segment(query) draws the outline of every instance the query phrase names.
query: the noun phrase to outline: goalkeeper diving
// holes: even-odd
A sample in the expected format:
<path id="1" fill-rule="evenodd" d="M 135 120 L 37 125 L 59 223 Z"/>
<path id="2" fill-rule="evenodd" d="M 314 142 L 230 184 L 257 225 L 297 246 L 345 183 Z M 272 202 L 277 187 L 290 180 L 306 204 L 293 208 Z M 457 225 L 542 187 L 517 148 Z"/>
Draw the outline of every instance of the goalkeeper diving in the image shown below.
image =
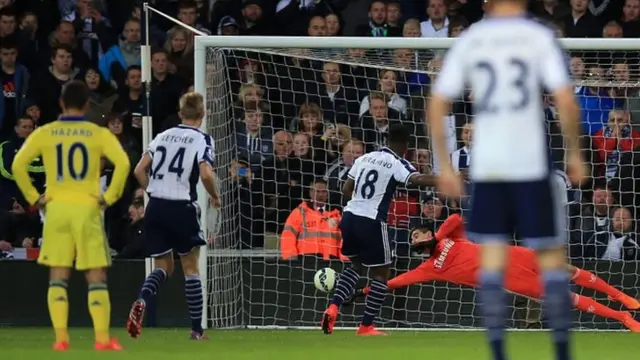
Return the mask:
<path id="1" fill-rule="evenodd" d="M 411 232 L 411 242 L 414 249 L 429 253 L 431 257 L 416 268 L 389 280 L 387 284 L 389 291 L 414 284 L 432 281 L 442 281 L 472 287 L 478 287 L 477 279 L 480 266 L 479 261 L 480 245 L 471 242 L 465 238 L 462 218 L 458 214 L 454 214 L 445 221 L 435 235 L 428 229 L 418 227 Z M 543 290 L 535 253 L 527 248 L 516 246 L 509 246 L 509 262 L 505 276 L 505 290 L 536 300 L 541 299 Z M 610 300 L 621 303 L 625 308 L 632 310 L 640 310 L 640 302 L 632 297 L 613 287 L 591 272 L 567 264 L 567 270 L 575 284 L 607 294 Z M 578 310 L 619 321 L 633 332 L 640 332 L 640 324 L 628 311 L 617 311 L 607 307 L 588 297 L 572 293 L 573 305 Z M 356 298 L 367 294 L 370 288 L 366 287 L 357 290 L 351 298 L 344 303 L 348 305 Z"/>

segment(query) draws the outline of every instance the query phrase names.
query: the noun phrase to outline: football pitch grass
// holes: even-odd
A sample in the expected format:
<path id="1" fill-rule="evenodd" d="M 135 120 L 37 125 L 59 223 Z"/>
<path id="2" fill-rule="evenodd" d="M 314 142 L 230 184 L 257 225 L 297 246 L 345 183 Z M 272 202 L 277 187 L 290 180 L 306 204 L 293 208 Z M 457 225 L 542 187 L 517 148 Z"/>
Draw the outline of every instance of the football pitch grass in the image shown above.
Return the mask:
<path id="1" fill-rule="evenodd" d="M 489 359 L 483 332 L 453 332 L 441 331 L 418 332 L 400 331 L 390 332 L 388 337 L 356 337 L 354 331 L 336 331 L 331 337 L 314 330 L 297 331 L 293 330 L 209 330 L 209 341 L 189 341 L 187 329 L 145 329 L 138 340 L 130 339 L 123 330 L 115 330 L 114 334 L 126 350 L 115 353 L 94 352 L 93 347 L 93 333 L 91 329 L 77 328 L 71 330 L 71 350 L 60 354 L 50 350 L 52 330 L 43 328 L 16 328 L 2 327 L 0 331 L 0 360 L 99 360 L 106 359 L 129 360 L 212 360 L 216 359 L 233 360 L 289 360 L 410 360 L 429 359 L 468 360 Z M 574 334 L 573 348 L 576 360 L 614 360 L 637 359 L 639 335 L 626 332 L 579 332 Z M 508 334 L 508 347 L 512 360 L 545 360 L 553 358 L 549 341 L 549 334 L 545 332 L 513 332 Z"/>

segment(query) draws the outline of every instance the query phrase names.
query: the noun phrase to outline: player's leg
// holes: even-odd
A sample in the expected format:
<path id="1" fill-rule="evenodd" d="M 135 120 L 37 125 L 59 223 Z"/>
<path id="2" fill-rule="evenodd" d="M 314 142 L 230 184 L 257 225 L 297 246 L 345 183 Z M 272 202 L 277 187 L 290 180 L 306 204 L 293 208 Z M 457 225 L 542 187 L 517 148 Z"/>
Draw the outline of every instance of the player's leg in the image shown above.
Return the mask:
<path id="1" fill-rule="evenodd" d="M 572 281 L 578 285 L 604 293 L 608 295 L 609 299 L 620 303 L 630 310 L 636 310 L 640 309 L 640 302 L 636 299 L 630 296 L 610 285 L 605 281 L 596 275 L 586 270 L 575 267 L 571 265 L 566 265 Z"/>
<path id="2" fill-rule="evenodd" d="M 88 285 L 88 308 L 93 323 L 95 335 L 95 349 L 100 350 L 121 350 L 120 345 L 110 337 L 110 325 L 111 309 L 110 298 L 106 278 L 106 270 L 111 264 L 111 256 L 107 239 L 104 232 L 102 211 L 97 207 L 82 207 L 78 209 L 82 214 L 77 214 L 72 226 L 72 235 L 76 244 L 76 270 L 85 271 L 85 275 Z"/>
<path id="3" fill-rule="evenodd" d="M 510 213 L 511 207 L 505 183 L 475 182 L 472 194 L 472 208 L 468 232 L 470 239 L 481 244 L 480 263 L 481 267 L 478 292 L 484 321 L 493 355 L 494 360 L 503 360 L 505 357 L 503 344 L 507 306 L 506 293 L 504 289 L 504 272 L 507 260 L 507 241 L 511 236 L 513 228 L 510 222 L 511 217 Z"/>
<path id="4" fill-rule="evenodd" d="M 202 325 L 202 316 L 204 304 L 203 291 L 203 287 L 200 279 L 198 261 L 200 254 L 200 247 L 199 245 L 186 254 L 180 254 L 180 259 L 185 278 L 185 296 L 188 307 L 191 324 L 191 339 L 197 340 L 206 339 Z"/>
<path id="5" fill-rule="evenodd" d="M 518 232 L 529 247 L 537 251 L 538 263 L 543 281 L 544 287 L 543 306 L 551 329 L 556 351 L 556 360 L 570 360 L 569 341 L 569 332 L 572 322 L 571 301 L 569 283 L 569 277 L 566 269 L 565 234 L 565 222 L 566 212 L 559 200 L 561 191 L 551 179 L 538 181 L 524 182 L 513 187 L 512 196 L 517 199 L 516 214 Z"/>
<path id="6" fill-rule="evenodd" d="M 359 258 L 360 254 L 360 250 L 358 234 L 355 230 L 359 225 L 359 217 L 355 216 L 348 212 L 345 212 L 341 220 L 340 225 L 343 240 L 341 250 L 343 255 L 351 259 L 351 263 L 346 265 L 344 269 L 338 277 L 337 283 L 329 306 L 324 313 L 321 326 L 325 334 L 331 334 L 341 306 L 352 294 L 360 277 L 362 269 Z"/>
<path id="7" fill-rule="evenodd" d="M 359 335 L 382 335 L 384 334 L 374 329 L 374 322 L 379 313 L 388 291 L 387 280 L 388 282 L 389 269 L 392 262 L 391 245 L 388 237 L 387 224 L 383 222 L 379 222 L 376 224 L 373 223 L 368 226 L 371 232 L 361 239 L 362 249 L 360 259 L 362 266 L 370 268 L 370 277 L 371 277 L 369 285 L 370 290 L 365 299 L 365 311 L 357 333 Z"/>
<path id="8" fill-rule="evenodd" d="M 160 287 L 168 278 L 172 274 L 174 266 L 173 261 L 173 249 L 170 240 L 170 235 L 167 225 L 173 223 L 171 216 L 172 209 L 169 202 L 164 202 L 151 198 L 145 210 L 145 250 L 148 255 L 154 259 L 154 269 L 145 279 L 141 287 L 136 301 L 132 305 L 127 323 L 127 329 L 131 337 L 137 338 L 140 335 L 147 301 L 156 294 Z"/>
<path id="9" fill-rule="evenodd" d="M 616 320 L 622 323 L 633 332 L 640 332 L 640 322 L 636 321 L 629 312 L 619 311 L 614 310 L 602 304 L 591 298 L 572 293 L 574 307 L 583 312 L 592 313 L 601 317 Z"/>
<path id="10" fill-rule="evenodd" d="M 185 278 L 185 296 L 188 307 L 191 324 L 191 333 L 190 338 L 193 340 L 202 340 L 207 338 L 204 334 L 202 323 L 202 316 L 204 304 L 203 295 L 203 286 L 200 279 L 199 270 L 199 259 L 201 247 L 206 245 L 205 237 L 201 230 L 200 221 L 200 210 L 195 202 L 188 207 L 187 211 L 176 213 L 179 226 L 174 232 L 175 240 L 174 249 L 179 255 Z"/>
<path id="11" fill-rule="evenodd" d="M 69 220 L 66 214 L 66 209 L 60 204 L 52 202 L 47 205 L 47 219 L 44 224 L 43 231 L 43 240 L 38 259 L 38 263 L 50 268 L 49 285 L 47 295 L 47 300 L 49 312 L 56 339 L 54 345 L 54 350 L 65 350 L 69 347 L 68 322 L 69 305 L 67 289 L 68 281 L 75 256 L 75 245 L 70 234 Z"/>

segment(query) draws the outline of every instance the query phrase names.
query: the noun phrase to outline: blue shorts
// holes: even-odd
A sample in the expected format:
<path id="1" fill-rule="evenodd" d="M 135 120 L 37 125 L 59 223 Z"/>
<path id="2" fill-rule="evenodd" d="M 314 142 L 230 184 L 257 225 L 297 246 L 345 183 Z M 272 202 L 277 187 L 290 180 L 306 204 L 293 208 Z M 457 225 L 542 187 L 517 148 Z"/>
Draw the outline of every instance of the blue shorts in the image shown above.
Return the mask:
<path id="1" fill-rule="evenodd" d="M 536 250 L 542 250 L 565 245 L 565 207 L 561 200 L 561 190 L 556 182 L 551 179 L 544 179 L 535 181 L 507 182 L 476 182 L 473 186 L 468 234 L 470 239 L 480 243 L 488 241 L 511 241 L 516 233 L 518 238 L 524 241 L 526 246 Z"/>
<path id="2" fill-rule="evenodd" d="M 383 221 L 373 219 L 361 216 L 355 215 L 349 212 L 344 212 L 339 226 L 341 230 L 343 239 L 342 250 L 342 254 L 351 259 L 355 259 L 360 262 L 363 266 L 372 267 L 386 266 L 392 264 L 392 255 L 390 242 L 388 236 L 387 224 Z"/>
<path id="3" fill-rule="evenodd" d="M 167 200 L 154 198 L 150 198 L 145 211 L 145 249 L 149 257 L 156 257 L 164 255 L 174 251 L 181 255 L 185 255 L 195 248 L 206 244 L 200 224 L 200 210 L 196 202 L 173 200 Z"/>

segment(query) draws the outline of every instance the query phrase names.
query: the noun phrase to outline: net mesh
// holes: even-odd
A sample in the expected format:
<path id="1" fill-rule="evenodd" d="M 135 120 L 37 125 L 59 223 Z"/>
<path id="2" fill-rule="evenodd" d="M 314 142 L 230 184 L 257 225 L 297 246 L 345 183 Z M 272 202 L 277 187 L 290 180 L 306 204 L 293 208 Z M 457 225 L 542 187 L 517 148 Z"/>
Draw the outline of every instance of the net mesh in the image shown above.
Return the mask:
<path id="1" fill-rule="evenodd" d="M 423 127 L 425 95 L 439 70 L 444 50 L 380 49 L 242 49 L 206 48 L 206 86 L 209 132 L 215 140 L 218 174 L 223 206 L 220 210 L 208 209 L 210 236 L 213 240 L 208 262 L 210 320 L 212 327 L 265 326 L 317 326 L 328 300 L 327 295 L 316 290 L 312 278 L 319 268 L 331 267 L 340 272 L 342 261 L 309 254 L 282 261 L 279 238 L 290 212 L 309 196 L 308 187 L 315 177 L 324 177 L 328 182 L 328 202 L 337 207 L 344 205 L 340 189 L 351 161 L 360 154 L 385 144 L 384 126 L 377 128 L 379 117 L 413 126 L 416 135 L 408 158 L 422 173 L 439 171 L 432 166 L 428 131 Z M 640 283 L 636 253 L 593 262 L 592 257 L 603 258 L 602 253 L 587 254 L 585 245 L 615 225 L 611 217 L 617 205 L 624 206 L 634 219 L 636 203 L 635 160 L 627 158 L 631 149 L 616 147 L 604 149 L 594 138 L 611 137 L 609 119 L 617 115 L 640 125 L 640 115 L 638 51 L 571 51 L 568 56 L 584 118 L 592 125 L 585 130 L 583 147 L 594 173 L 594 182 L 583 189 L 568 189 L 570 256 L 575 265 L 589 269 L 632 295 Z M 436 282 L 399 290 L 388 296 L 382 311 L 380 325 L 393 328 L 463 328 L 479 326 L 474 290 L 452 284 Z M 396 243 L 397 259 L 392 267 L 394 276 L 417 266 L 423 259 L 408 250 L 408 229 L 416 224 L 429 224 L 435 229 L 449 213 L 466 213 L 468 205 L 464 199 L 458 202 L 441 199 L 433 189 L 399 189 L 389 216 L 389 238 Z M 471 130 L 465 130 L 472 119 L 469 96 L 454 103 L 451 114 L 446 120 L 449 127 L 449 150 L 456 169 L 463 172 L 469 162 L 458 150 L 471 143 Z M 275 152 L 284 151 L 294 158 L 307 156 L 305 141 L 294 135 L 311 122 L 299 111 L 312 103 L 318 107 L 318 132 L 305 139 L 313 155 L 312 166 L 291 168 L 270 160 Z M 537 303 L 514 295 L 511 302 L 510 327 L 538 327 L 544 319 Z M 551 145 L 561 180 L 564 146 L 553 102 L 547 99 L 546 113 Z M 590 329 L 618 329 L 621 325 L 580 313 L 575 320 L 578 327 Z M 364 306 L 358 304 L 342 313 L 340 326 L 355 326 Z M 246 134 L 249 123 L 259 124 L 260 142 L 251 142 L 238 134 Z M 365 141 L 361 150 L 344 146 L 349 136 Z M 272 135 L 281 130 L 293 135 L 281 144 Z M 576 291 L 607 303 L 606 296 L 579 289 Z M 601 199 L 594 188 L 606 188 L 612 196 Z M 623 128 L 634 131 L 620 136 L 634 137 L 635 126 Z M 337 94 L 330 94 L 333 85 L 341 85 Z M 377 99 L 379 92 L 383 93 L 382 106 Z M 623 232 L 635 232 L 635 228 L 626 227 Z"/>

